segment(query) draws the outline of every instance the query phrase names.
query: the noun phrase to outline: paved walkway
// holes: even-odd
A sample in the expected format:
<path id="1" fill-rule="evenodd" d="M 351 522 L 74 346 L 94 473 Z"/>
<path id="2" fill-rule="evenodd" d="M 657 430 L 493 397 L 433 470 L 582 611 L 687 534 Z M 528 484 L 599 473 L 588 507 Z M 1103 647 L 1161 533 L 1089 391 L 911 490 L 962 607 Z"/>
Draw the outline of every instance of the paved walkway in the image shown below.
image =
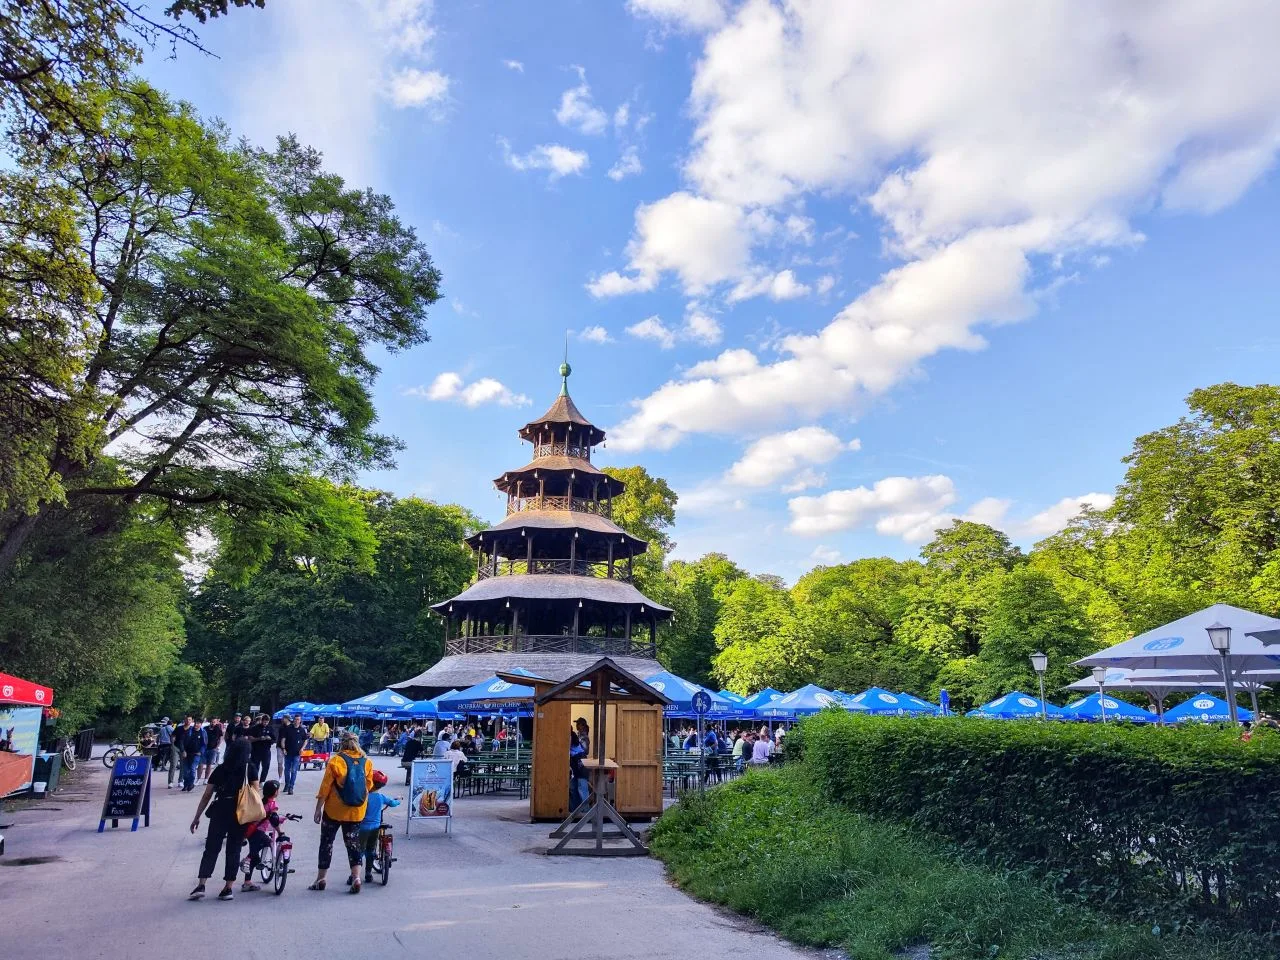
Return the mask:
<path id="1" fill-rule="evenodd" d="M 439 957 L 448 960 L 588 960 L 595 958 L 746 958 L 799 960 L 810 955 L 686 897 L 665 881 L 660 863 L 646 858 L 563 858 L 543 856 L 549 827 L 518 822 L 528 803 L 505 799 L 461 798 L 449 838 L 438 825 L 414 823 L 414 836 L 405 838 L 403 805 L 387 814 L 396 826 L 397 859 L 389 887 L 369 886 L 358 896 L 346 895 L 337 858 L 328 892 L 310 893 L 319 829 L 310 819 L 319 772 L 301 773 L 296 796 L 283 798 L 282 810 L 304 814 L 304 823 L 293 826 L 296 870 L 284 894 L 237 894 L 235 902 L 187 902 L 204 839 L 187 833 L 198 795 L 154 790 L 152 827 L 95 833 L 107 771 L 96 761 L 80 766 L 90 774 L 67 792 L 28 809 L 0 815 L 7 839 L 6 857 L 0 858 L 0 956 L 7 960 L 309 960 L 365 960 L 376 957 Z M 404 798 L 403 775 L 393 757 L 375 760 L 392 778 L 391 794 Z M 56 857 L 50 862 L 16 865 L 21 858 Z"/>

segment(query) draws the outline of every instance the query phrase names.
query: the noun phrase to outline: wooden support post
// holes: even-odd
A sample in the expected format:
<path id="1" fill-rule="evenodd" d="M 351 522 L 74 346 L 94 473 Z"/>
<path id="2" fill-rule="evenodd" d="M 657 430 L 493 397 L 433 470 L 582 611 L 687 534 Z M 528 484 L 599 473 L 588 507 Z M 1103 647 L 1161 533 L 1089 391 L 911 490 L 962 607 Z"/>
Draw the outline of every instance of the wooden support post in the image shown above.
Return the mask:
<path id="1" fill-rule="evenodd" d="M 575 532 L 575 536 L 572 537 L 570 542 L 571 546 L 570 551 L 570 574 L 576 573 L 576 546 L 577 542 L 576 531 Z"/>
<path id="2" fill-rule="evenodd" d="M 649 643 L 651 655 L 656 649 L 656 615 L 650 617 L 650 626 L 649 635 L 650 641 Z"/>
<path id="3" fill-rule="evenodd" d="M 613 579 L 614 577 L 614 543 L 610 537 L 608 549 L 608 563 L 607 572 L 608 578 Z"/>
<path id="4" fill-rule="evenodd" d="M 630 651 L 630 643 L 632 635 L 632 630 L 631 611 L 628 606 L 625 611 L 625 635 L 627 640 L 628 654 Z"/>
<path id="5" fill-rule="evenodd" d="M 526 535 L 527 539 L 526 550 L 526 574 L 533 574 L 533 539 L 532 535 Z"/>

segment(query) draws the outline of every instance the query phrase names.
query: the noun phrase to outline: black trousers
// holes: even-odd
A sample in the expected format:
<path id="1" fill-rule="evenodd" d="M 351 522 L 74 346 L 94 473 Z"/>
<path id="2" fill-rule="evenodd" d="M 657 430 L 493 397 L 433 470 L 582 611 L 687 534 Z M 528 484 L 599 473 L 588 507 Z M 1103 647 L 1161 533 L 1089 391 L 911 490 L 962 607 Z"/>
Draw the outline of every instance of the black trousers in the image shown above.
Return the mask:
<path id="1" fill-rule="evenodd" d="M 208 832 L 199 870 L 199 876 L 202 880 L 212 877 L 220 851 L 225 845 L 225 858 L 223 880 L 229 883 L 235 880 L 237 876 L 241 850 L 244 838 L 244 827 L 237 822 L 234 807 L 229 811 L 223 812 L 216 810 L 209 820 Z"/>
<path id="2" fill-rule="evenodd" d="M 270 750 L 268 749 L 265 754 L 260 752 L 253 755 L 251 759 L 251 772 L 255 770 L 258 772 L 256 777 L 251 776 L 250 779 L 256 779 L 260 784 L 266 782 L 270 774 Z"/>

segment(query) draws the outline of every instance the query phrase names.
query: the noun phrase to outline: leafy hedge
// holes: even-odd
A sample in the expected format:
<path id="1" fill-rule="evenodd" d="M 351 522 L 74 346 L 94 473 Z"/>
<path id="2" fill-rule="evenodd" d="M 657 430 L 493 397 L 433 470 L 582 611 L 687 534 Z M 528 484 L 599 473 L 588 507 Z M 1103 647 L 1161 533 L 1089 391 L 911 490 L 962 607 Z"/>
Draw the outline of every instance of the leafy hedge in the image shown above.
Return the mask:
<path id="1" fill-rule="evenodd" d="M 858 810 L 947 837 L 967 852 L 1002 866 L 1032 871 L 1058 891 L 1159 924 L 1186 925 L 1205 921 L 1280 933 L 1280 736 L 1264 735 L 1244 744 L 1231 731 L 1211 728 L 1137 728 L 1126 726 L 940 719 L 868 718 L 827 710 L 805 722 L 787 738 L 788 759 L 801 757 L 828 797 Z"/>

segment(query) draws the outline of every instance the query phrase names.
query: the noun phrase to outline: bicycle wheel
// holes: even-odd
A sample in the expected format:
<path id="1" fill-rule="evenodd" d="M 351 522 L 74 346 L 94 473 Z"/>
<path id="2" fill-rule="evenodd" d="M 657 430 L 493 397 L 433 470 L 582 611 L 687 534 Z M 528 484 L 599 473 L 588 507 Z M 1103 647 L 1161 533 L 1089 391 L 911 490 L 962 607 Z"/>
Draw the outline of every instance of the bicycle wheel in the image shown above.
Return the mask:
<path id="1" fill-rule="evenodd" d="M 68 744 L 64 749 L 62 753 L 62 763 L 64 768 L 74 772 L 76 765 L 76 758 L 74 749 L 72 745 Z"/>
<path id="2" fill-rule="evenodd" d="M 259 864 L 259 872 L 263 885 L 273 881 L 275 865 L 274 860 L 269 861 L 263 858 Z"/>
<path id="3" fill-rule="evenodd" d="M 379 868 L 381 885 L 386 886 L 389 881 L 389 876 L 393 859 L 390 850 L 384 846 L 380 849 L 379 858 Z"/>
<path id="4" fill-rule="evenodd" d="M 289 871 L 288 861 L 286 858 L 285 851 L 279 850 L 276 854 L 273 871 L 273 888 L 276 895 L 280 895 L 284 891 Z"/>
<path id="5" fill-rule="evenodd" d="M 112 747 L 105 752 L 102 759 L 105 767 L 109 769 L 113 767 L 115 760 L 122 756 L 122 752 L 117 747 Z"/>

